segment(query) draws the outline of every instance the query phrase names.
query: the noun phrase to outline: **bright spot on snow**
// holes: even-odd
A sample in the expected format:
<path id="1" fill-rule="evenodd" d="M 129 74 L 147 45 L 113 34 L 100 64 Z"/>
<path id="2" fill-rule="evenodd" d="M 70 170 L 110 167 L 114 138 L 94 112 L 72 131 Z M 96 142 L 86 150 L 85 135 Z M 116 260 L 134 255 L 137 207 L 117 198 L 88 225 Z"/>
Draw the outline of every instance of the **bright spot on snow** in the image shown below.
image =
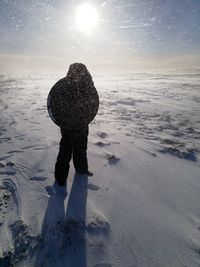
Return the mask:
<path id="1" fill-rule="evenodd" d="M 97 24 L 98 16 L 98 14 L 96 10 L 91 4 L 85 3 L 81 5 L 80 5 L 77 10 L 76 13 L 76 25 L 78 29 L 85 32 L 89 32 L 94 29 Z"/>

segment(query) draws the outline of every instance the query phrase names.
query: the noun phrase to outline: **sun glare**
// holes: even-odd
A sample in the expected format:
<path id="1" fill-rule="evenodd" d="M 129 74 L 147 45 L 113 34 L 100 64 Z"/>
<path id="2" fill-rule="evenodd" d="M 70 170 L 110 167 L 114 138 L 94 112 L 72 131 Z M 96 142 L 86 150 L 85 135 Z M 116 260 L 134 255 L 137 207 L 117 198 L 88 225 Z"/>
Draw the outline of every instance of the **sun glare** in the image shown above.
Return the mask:
<path id="1" fill-rule="evenodd" d="M 77 10 L 76 15 L 76 25 L 79 30 L 86 32 L 90 32 L 94 29 L 97 24 L 98 16 L 96 9 L 90 4 L 86 3 L 80 5 Z"/>

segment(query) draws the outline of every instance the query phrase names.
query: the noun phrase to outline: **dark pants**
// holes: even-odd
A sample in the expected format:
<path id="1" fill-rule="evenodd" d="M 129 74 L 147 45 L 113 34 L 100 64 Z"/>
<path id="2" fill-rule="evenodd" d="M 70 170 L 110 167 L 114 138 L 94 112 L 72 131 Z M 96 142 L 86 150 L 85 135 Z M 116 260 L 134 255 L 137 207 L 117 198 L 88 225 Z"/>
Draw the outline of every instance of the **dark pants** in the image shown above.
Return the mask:
<path id="1" fill-rule="evenodd" d="M 61 129 L 61 133 L 62 137 L 60 143 L 60 147 L 59 152 L 57 157 L 57 161 L 55 165 L 55 179 L 61 183 L 63 183 L 67 180 L 70 165 L 69 164 L 73 154 L 73 162 L 76 172 L 81 173 L 85 173 L 88 171 L 87 152 L 87 147 L 88 131 L 88 126 L 83 129 L 79 130 L 75 129 Z"/>

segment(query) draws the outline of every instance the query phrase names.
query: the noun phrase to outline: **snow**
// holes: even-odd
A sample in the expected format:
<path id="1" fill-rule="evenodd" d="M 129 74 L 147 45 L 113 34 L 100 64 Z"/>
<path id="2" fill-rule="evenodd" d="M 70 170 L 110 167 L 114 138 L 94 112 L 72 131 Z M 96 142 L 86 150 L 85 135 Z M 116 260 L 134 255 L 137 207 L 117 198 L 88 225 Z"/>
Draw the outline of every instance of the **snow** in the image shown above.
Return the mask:
<path id="1" fill-rule="evenodd" d="M 100 96 L 100 109 L 95 119 L 90 126 L 88 149 L 89 166 L 94 175 L 90 177 L 75 175 L 73 166 L 71 166 L 66 189 L 61 192 L 59 187 L 54 181 L 54 166 L 58 151 L 60 136 L 59 129 L 51 120 L 46 109 L 47 96 L 51 88 L 60 77 L 52 74 L 36 75 L 0 75 L 0 113 L 0 266 L 41 266 L 102 267 L 156 267 L 181 266 L 196 267 L 200 265 L 200 211 L 199 207 L 200 177 L 199 151 L 200 139 L 200 91 L 200 74 L 196 72 L 174 73 L 140 73 L 115 75 L 101 74 L 94 76 L 94 81 Z"/>

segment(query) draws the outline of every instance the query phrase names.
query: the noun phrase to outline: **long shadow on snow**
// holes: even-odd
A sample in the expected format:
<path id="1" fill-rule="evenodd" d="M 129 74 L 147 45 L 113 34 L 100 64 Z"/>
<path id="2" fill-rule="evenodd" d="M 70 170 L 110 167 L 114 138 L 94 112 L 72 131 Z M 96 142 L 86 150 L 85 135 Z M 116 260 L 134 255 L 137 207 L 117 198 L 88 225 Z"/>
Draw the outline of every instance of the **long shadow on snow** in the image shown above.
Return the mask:
<path id="1" fill-rule="evenodd" d="M 51 267 L 55 266 L 55 261 L 58 257 L 62 240 L 60 240 L 60 235 L 59 231 L 61 222 L 63 222 L 65 214 L 64 205 L 64 197 L 60 197 L 56 195 L 52 195 L 49 199 L 46 212 L 44 218 L 42 226 L 41 237 L 41 242 L 37 250 L 35 263 L 35 267 L 38 266 L 38 267 L 47 266 Z M 56 265 L 59 266 L 61 265 Z"/>
<path id="2" fill-rule="evenodd" d="M 67 245 L 65 252 L 67 254 L 66 261 L 66 266 L 73 267 L 87 267 L 86 250 L 86 229 L 85 225 L 86 221 L 86 215 L 87 193 L 88 177 L 84 175 L 80 176 L 81 175 L 75 175 L 68 202 L 66 212 L 65 218 L 64 229 L 67 241 L 66 243 Z"/>
<path id="3" fill-rule="evenodd" d="M 75 175 L 65 214 L 64 201 L 65 198 L 59 195 L 52 195 L 49 199 L 45 215 L 42 226 L 41 243 L 38 248 L 36 256 L 35 267 L 56 267 L 87 267 L 86 252 L 86 243 L 85 228 L 86 214 L 87 192 L 88 177 Z"/>

